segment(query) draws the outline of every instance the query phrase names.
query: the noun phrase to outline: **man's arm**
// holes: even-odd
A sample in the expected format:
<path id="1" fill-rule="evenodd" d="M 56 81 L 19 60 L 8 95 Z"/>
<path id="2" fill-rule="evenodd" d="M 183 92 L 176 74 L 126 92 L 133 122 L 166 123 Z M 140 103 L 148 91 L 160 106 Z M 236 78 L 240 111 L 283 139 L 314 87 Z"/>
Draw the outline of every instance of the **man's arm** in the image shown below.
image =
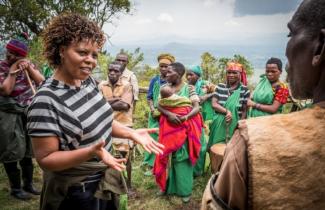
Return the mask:
<path id="1" fill-rule="evenodd" d="M 127 111 L 131 108 L 133 101 L 133 92 L 132 87 L 129 83 L 123 86 L 123 92 L 118 101 L 114 102 L 111 106 L 112 106 L 113 110 L 118 111 Z"/>

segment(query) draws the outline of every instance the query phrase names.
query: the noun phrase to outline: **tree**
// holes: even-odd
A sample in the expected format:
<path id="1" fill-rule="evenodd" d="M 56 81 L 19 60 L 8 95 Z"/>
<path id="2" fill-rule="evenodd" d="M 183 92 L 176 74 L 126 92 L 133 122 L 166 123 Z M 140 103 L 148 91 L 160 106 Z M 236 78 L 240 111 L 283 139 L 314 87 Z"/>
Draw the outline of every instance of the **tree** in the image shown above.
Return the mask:
<path id="1" fill-rule="evenodd" d="M 208 80 L 215 84 L 217 84 L 221 82 L 224 82 L 226 75 L 226 66 L 229 61 L 235 61 L 241 63 L 244 67 L 247 73 L 248 78 L 252 76 L 253 74 L 253 67 L 251 63 L 243 56 L 238 54 L 235 54 L 232 58 L 226 57 L 222 57 L 218 59 L 213 56 L 210 53 L 207 52 L 203 53 L 201 57 L 202 61 L 201 60 L 201 65 L 203 72 L 203 79 Z"/>
<path id="2" fill-rule="evenodd" d="M 141 67 L 140 65 L 144 59 L 144 55 L 143 54 L 140 50 L 140 48 L 136 48 L 133 53 L 126 50 L 122 49 L 121 48 L 120 53 L 124 53 L 128 55 L 128 58 L 129 62 L 127 66 L 127 68 L 132 70 L 136 73 L 139 71 L 141 71 Z M 100 76 L 97 76 L 97 79 L 105 79 L 107 78 L 107 74 L 108 66 L 111 62 L 115 60 L 115 56 L 112 55 L 108 53 L 100 53 L 99 57 L 98 58 L 98 69 L 96 70 L 96 74 L 100 74 Z"/>
<path id="3" fill-rule="evenodd" d="M 203 79 L 208 80 L 212 82 L 216 82 L 215 78 L 219 78 L 218 73 L 217 59 L 213 57 L 210 53 L 206 52 L 204 53 L 203 53 L 201 57 L 202 61 L 201 60 L 201 65 L 203 72 Z"/>
<path id="4" fill-rule="evenodd" d="M 139 47 L 135 49 L 134 52 L 130 52 L 126 50 L 122 49 L 121 48 L 120 53 L 123 53 L 128 55 L 128 62 L 129 60 L 127 67 L 128 69 L 132 69 L 137 68 L 140 63 L 144 60 L 144 55 L 141 51 L 140 53 L 140 49 Z"/>
<path id="5" fill-rule="evenodd" d="M 151 66 L 146 64 L 141 68 L 136 69 L 135 73 L 136 73 L 139 82 L 139 86 L 142 87 L 148 87 L 150 82 L 150 81 L 154 76 L 159 74 L 159 72 L 158 68 L 151 67 Z"/>
<path id="6" fill-rule="evenodd" d="M 64 12 L 75 12 L 86 16 L 96 21 L 101 28 L 106 23 L 111 23 L 121 13 L 130 13 L 132 6 L 130 0 L 27 0 L 0 0 L 0 32 L 6 40 L 12 35 L 24 31 L 29 33 L 32 37 L 39 36 L 44 27 L 52 17 Z"/>

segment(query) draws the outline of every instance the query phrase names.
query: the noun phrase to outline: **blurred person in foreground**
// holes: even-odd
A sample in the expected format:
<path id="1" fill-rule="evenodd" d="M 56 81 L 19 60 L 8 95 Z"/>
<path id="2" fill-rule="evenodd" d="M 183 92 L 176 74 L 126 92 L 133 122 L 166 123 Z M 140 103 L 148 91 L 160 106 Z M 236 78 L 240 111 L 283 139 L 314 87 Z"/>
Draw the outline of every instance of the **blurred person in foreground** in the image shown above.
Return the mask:
<path id="1" fill-rule="evenodd" d="M 300 5 L 288 24 L 290 38 L 287 44 L 286 53 L 288 60 L 288 77 L 293 96 L 299 99 L 313 98 L 313 106 L 304 110 L 284 115 L 276 115 L 254 118 L 239 123 L 239 127 L 227 147 L 222 166 L 219 173 L 212 176 L 205 190 L 202 201 L 202 210 L 213 209 L 324 209 L 325 179 L 324 167 L 325 163 L 325 49 L 325 2 L 321 0 L 305 0 Z"/>

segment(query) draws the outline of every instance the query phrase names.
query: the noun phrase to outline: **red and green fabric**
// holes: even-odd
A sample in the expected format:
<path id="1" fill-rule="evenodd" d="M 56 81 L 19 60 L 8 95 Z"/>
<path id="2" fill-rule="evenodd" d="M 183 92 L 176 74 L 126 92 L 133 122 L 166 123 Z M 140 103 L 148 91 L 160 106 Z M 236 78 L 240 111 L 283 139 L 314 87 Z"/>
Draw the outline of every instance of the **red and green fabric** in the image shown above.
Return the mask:
<path id="1" fill-rule="evenodd" d="M 188 159 L 183 161 L 190 162 L 192 166 L 195 164 L 199 157 L 201 145 L 200 141 L 201 131 L 202 133 L 203 120 L 200 114 L 198 114 L 184 122 L 179 125 L 176 125 L 169 122 L 167 116 L 161 114 L 159 125 L 160 123 L 159 142 L 165 146 L 165 147 L 162 155 L 157 155 L 154 164 L 153 173 L 156 177 L 156 181 L 162 191 L 166 191 L 167 172 L 166 170 L 168 165 L 169 157 L 172 153 L 176 152 L 183 147 L 186 141 L 187 143 L 188 155 Z M 192 108 L 191 106 L 184 106 L 182 107 L 165 107 L 165 109 L 173 113 L 180 115 L 185 115 L 191 112 Z"/>
<path id="2" fill-rule="evenodd" d="M 190 159 L 190 155 L 189 150 L 188 141 L 185 142 L 177 151 L 173 152 L 170 156 L 170 164 L 168 168 L 168 173 L 166 190 L 165 192 L 170 195 L 174 194 L 183 197 L 190 196 L 192 192 L 193 186 L 193 168 L 194 168 Z M 189 88 L 187 84 L 184 84 L 180 91 L 176 94 L 180 96 L 184 96 L 189 98 Z"/>

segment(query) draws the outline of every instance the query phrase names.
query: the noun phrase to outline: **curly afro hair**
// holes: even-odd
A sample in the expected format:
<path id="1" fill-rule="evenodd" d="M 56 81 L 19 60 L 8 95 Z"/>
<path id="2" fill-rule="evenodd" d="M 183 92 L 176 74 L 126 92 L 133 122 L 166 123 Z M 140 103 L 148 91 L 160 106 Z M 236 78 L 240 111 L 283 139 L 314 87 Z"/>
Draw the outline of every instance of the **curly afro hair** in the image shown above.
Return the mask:
<path id="1" fill-rule="evenodd" d="M 88 40 L 97 44 L 101 48 L 106 40 L 103 32 L 94 21 L 92 21 L 85 17 L 78 14 L 70 13 L 66 13 L 58 16 L 52 19 L 44 30 L 42 36 L 44 47 L 44 55 L 48 62 L 50 66 L 54 67 L 58 67 L 61 63 L 60 53 L 59 51 L 61 46 L 68 46 L 74 42 L 79 42 L 83 40 Z"/>

